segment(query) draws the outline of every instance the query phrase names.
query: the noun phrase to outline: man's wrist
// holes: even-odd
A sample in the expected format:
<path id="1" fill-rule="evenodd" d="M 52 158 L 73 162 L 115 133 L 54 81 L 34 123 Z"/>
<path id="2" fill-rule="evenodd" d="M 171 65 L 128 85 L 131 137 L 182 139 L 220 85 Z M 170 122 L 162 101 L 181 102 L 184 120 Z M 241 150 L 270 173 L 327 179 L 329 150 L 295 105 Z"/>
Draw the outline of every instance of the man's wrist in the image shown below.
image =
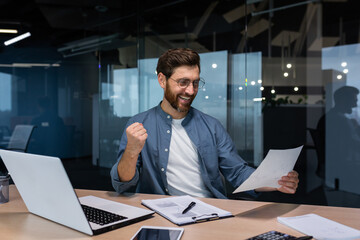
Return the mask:
<path id="1" fill-rule="evenodd" d="M 127 158 L 133 159 L 137 159 L 140 153 L 136 151 L 130 150 L 126 147 L 124 151 L 124 154 L 122 154 L 127 156 Z"/>

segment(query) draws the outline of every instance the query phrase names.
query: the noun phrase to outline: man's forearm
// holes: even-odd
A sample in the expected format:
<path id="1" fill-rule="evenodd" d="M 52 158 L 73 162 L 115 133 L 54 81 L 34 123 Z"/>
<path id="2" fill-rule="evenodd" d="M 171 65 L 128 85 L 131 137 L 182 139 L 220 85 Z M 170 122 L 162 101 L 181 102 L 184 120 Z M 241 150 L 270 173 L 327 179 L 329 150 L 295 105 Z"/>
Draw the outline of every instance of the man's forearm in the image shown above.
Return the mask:
<path id="1" fill-rule="evenodd" d="M 138 155 L 132 154 L 125 150 L 119 162 L 117 169 L 120 181 L 124 182 L 128 182 L 129 181 L 134 177 L 136 169 L 136 165 L 138 157 Z"/>

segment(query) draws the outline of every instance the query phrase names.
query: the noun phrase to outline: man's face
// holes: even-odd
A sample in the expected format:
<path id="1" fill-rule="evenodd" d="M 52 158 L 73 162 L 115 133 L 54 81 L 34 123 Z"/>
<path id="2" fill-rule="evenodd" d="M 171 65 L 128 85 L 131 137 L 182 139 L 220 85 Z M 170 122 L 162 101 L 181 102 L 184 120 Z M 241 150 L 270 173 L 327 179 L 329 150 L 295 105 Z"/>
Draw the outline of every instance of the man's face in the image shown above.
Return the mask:
<path id="1" fill-rule="evenodd" d="M 166 82 L 165 93 L 165 98 L 170 104 L 173 108 L 179 112 L 187 112 L 190 108 L 192 102 L 196 96 L 198 89 L 193 87 L 193 81 L 199 80 L 199 68 L 196 66 L 180 66 L 182 67 L 175 68 L 174 72 L 171 76 Z M 190 80 L 190 84 L 185 88 L 181 88 L 178 83 L 178 80 L 186 79 Z"/>
<path id="2" fill-rule="evenodd" d="M 358 99 L 357 94 L 354 94 L 352 101 L 352 106 L 350 107 L 354 108 L 357 107 L 357 103 Z"/>
<path id="3" fill-rule="evenodd" d="M 357 94 L 351 94 L 347 96 L 346 97 L 346 102 L 344 102 L 342 108 L 345 110 L 342 110 L 346 113 L 351 114 L 353 110 L 352 109 L 356 107 L 357 107 L 357 100 L 358 102 Z"/>

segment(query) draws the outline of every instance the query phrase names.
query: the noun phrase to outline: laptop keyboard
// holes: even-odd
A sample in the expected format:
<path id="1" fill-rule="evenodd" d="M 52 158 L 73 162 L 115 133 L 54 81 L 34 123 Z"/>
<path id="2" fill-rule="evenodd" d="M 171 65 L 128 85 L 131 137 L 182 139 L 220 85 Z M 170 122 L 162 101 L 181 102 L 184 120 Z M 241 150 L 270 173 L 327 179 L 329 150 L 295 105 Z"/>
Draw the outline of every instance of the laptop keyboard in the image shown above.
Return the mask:
<path id="1" fill-rule="evenodd" d="M 127 217 L 126 217 L 109 212 L 82 204 L 83 205 L 81 205 L 86 216 L 89 222 L 92 222 L 101 225 L 109 224 L 110 223 L 125 219 L 127 219 Z"/>

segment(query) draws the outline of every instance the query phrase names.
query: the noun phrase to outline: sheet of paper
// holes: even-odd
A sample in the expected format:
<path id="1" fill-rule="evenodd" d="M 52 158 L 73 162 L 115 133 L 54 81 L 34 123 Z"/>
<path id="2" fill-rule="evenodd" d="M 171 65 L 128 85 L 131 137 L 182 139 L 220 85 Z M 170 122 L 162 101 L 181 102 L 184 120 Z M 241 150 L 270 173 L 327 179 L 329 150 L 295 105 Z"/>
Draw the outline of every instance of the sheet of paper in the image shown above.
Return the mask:
<path id="1" fill-rule="evenodd" d="M 301 151 L 303 146 L 291 149 L 279 150 L 270 150 L 258 168 L 251 174 L 249 178 L 240 185 L 233 193 L 236 193 L 251 190 L 262 187 L 272 187 L 276 188 L 280 187 L 278 180 L 283 176 L 288 174 L 293 169 L 296 162 Z"/>
<path id="2" fill-rule="evenodd" d="M 302 216 L 290 217 L 279 217 L 277 218 L 279 222 L 292 228 L 307 235 L 313 236 L 316 239 L 334 239 L 338 240 L 347 239 L 360 239 L 360 231 L 349 227 L 339 223 L 320 216 L 315 214 L 307 214 Z"/>
<path id="3" fill-rule="evenodd" d="M 187 195 L 179 196 L 166 198 L 142 200 L 142 204 L 155 211 L 162 216 L 173 222 L 179 225 L 196 222 L 198 220 L 217 217 L 225 217 L 233 215 L 229 212 L 203 202 L 198 199 L 192 197 Z M 184 214 L 182 214 L 183 210 L 192 202 L 195 202 L 196 204 L 191 210 Z"/>

